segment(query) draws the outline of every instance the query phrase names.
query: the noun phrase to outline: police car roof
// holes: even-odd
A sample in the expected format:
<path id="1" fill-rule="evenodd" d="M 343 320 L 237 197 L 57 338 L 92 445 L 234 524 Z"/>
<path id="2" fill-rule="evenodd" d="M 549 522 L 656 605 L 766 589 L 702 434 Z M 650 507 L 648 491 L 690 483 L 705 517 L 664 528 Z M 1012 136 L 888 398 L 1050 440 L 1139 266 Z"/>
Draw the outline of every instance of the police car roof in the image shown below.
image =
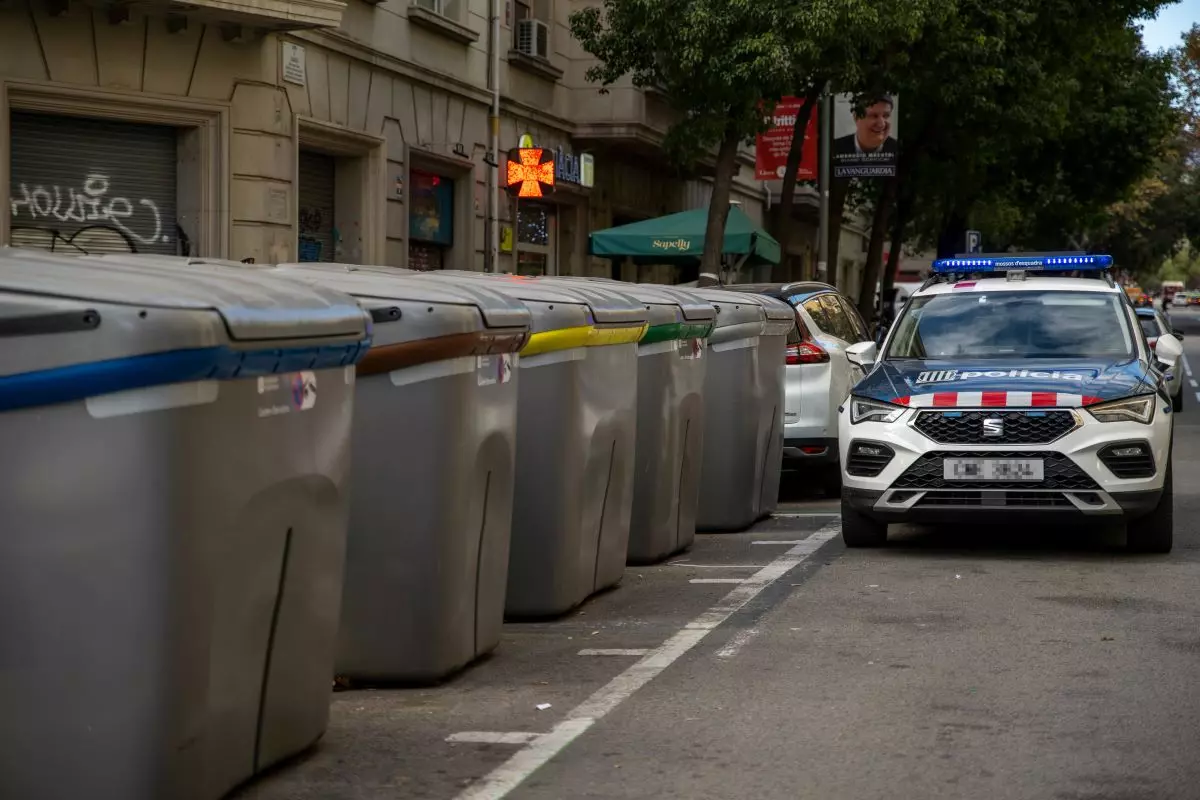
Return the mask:
<path id="1" fill-rule="evenodd" d="M 1032 274 L 1021 280 L 1010 280 L 1004 275 L 975 279 L 966 278 L 956 281 L 937 282 L 914 293 L 914 297 L 974 292 L 1068 291 L 1119 294 L 1123 291 L 1120 286 L 1112 286 L 1106 281 L 1092 277 L 1084 278 L 1039 276 Z"/>

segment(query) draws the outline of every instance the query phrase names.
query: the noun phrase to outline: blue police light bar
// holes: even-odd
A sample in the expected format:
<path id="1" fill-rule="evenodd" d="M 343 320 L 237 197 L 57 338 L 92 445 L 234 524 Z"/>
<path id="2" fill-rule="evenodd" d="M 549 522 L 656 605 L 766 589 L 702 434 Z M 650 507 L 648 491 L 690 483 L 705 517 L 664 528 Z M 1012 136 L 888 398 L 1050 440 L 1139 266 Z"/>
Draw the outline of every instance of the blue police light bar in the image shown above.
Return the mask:
<path id="1" fill-rule="evenodd" d="M 949 273 L 1004 272 L 1021 270 L 1034 271 L 1100 271 L 1112 267 L 1113 259 L 1108 255 L 1075 255 L 1071 256 L 1025 256 L 970 258 L 951 258 L 935 260 L 932 266 L 933 272 L 942 274 Z"/>

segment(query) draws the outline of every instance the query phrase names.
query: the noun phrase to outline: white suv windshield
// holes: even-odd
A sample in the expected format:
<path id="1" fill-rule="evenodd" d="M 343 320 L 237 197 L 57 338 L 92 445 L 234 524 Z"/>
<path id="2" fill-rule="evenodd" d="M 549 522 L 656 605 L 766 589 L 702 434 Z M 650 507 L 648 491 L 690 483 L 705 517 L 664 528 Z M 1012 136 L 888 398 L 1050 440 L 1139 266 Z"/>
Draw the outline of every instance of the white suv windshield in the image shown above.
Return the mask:
<path id="1" fill-rule="evenodd" d="M 909 359 L 976 358 L 1017 358 L 1040 359 L 1129 357 L 1134 353 L 1133 337 L 1121 298 L 1115 294 L 1063 291 L 979 291 L 924 296 L 912 299 L 899 322 L 886 358 Z"/>

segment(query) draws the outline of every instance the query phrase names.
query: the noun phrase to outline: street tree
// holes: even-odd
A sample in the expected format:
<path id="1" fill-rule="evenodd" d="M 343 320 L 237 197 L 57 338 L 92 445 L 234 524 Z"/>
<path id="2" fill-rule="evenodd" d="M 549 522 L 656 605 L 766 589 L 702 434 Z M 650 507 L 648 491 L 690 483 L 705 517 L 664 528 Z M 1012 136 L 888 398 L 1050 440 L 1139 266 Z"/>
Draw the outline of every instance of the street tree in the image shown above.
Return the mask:
<path id="1" fill-rule="evenodd" d="M 731 189 L 739 147 L 763 127 L 762 98 L 780 97 L 793 85 L 792 54 L 798 42 L 785 3 L 774 0 L 604 0 L 602 5 L 575 11 L 570 18 L 571 31 L 584 50 L 598 60 L 586 73 L 587 80 L 608 87 L 629 75 L 635 87 L 656 87 L 664 93 L 678 118 L 666 134 L 664 145 L 679 165 L 692 165 L 717 151 L 701 266 L 701 274 L 718 275 Z"/>
<path id="2" fill-rule="evenodd" d="M 1153 165 L 1170 118 L 1163 64 L 1140 48 L 1132 21 L 1156 10 L 1161 0 L 1102 0 L 1082 5 L 1069 0 L 1013 0 L 1000 4 L 984 0 L 959 0 L 956 12 L 926 30 L 892 80 L 903 100 L 901 153 L 896 198 L 897 213 L 890 221 L 893 242 L 909 226 L 923 245 L 936 245 L 939 256 L 951 255 L 962 247 L 963 237 L 974 214 L 1002 219 L 1016 214 L 1015 230 L 1028 237 L 1021 229 L 1045 215 L 1042 227 L 1077 230 L 1081 217 L 1106 207 Z M 893 276 L 890 271 L 882 277 L 886 288 Z M 865 279 L 875 280 L 870 262 Z M 998 238 L 988 230 L 989 243 Z"/>
<path id="3" fill-rule="evenodd" d="M 953 8 L 955 0 L 895 0 L 886 4 L 874 0 L 812 0 L 788 6 L 789 25 L 802 35 L 792 41 L 791 56 L 795 82 L 789 93 L 802 99 L 803 104 L 794 124 L 788 159 L 782 180 L 781 197 L 772 222 L 772 232 L 786 254 L 793 228 L 792 217 L 799 168 L 809 121 L 817 109 L 819 98 L 827 86 L 839 92 L 854 93 L 866 90 L 872 78 L 887 74 L 904 63 L 909 48 L 925 27 L 945 17 Z"/>

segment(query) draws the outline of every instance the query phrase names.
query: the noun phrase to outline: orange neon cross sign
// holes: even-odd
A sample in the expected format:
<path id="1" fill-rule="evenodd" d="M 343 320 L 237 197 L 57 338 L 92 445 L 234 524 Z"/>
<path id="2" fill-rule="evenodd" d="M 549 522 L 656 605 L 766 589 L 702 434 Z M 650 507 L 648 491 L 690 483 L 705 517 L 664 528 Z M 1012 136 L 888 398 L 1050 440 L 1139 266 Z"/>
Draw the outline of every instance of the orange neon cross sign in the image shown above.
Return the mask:
<path id="1" fill-rule="evenodd" d="M 518 152 L 519 162 L 508 160 L 507 165 L 507 184 L 510 189 L 517 187 L 517 197 L 522 198 L 543 197 L 542 184 L 553 189 L 555 182 L 555 164 L 553 160 L 542 161 L 544 148 L 520 148 Z"/>

